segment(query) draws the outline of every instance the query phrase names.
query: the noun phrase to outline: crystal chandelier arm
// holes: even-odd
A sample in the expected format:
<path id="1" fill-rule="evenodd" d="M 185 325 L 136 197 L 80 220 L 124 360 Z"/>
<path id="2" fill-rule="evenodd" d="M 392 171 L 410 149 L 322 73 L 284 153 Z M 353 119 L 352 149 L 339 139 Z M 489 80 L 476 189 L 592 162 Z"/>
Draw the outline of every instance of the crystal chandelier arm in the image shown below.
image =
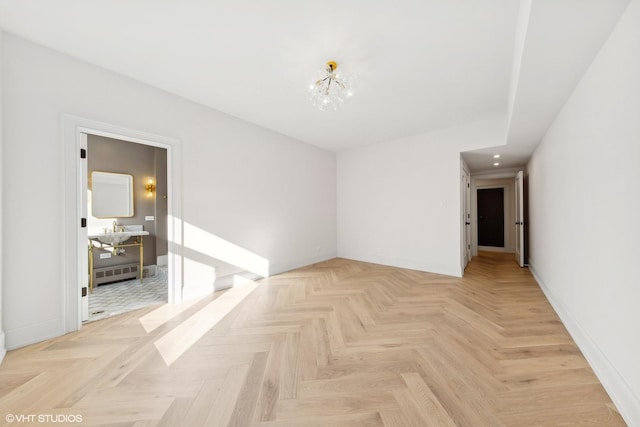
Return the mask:
<path id="1" fill-rule="evenodd" d="M 333 60 L 326 63 L 325 73 L 320 75 L 318 80 L 314 84 L 309 87 L 309 93 L 312 104 L 322 111 L 329 109 L 335 110 L 343 103 L 352 96 L 351 86 L 353 82 L 351 75 L 338 76 L 336 72 L 337 64 Z"/>

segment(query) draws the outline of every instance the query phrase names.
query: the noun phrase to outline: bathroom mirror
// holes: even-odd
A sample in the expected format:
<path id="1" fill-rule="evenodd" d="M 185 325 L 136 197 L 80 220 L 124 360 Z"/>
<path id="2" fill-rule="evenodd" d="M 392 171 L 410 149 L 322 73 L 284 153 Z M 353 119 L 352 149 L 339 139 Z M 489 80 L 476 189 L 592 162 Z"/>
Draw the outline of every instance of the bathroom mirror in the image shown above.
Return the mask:
<path id="1" fill-rule="evenodd" d="M 91 176 L 91 202 L 92 216 L 100 218 L 131 217 L 134 215 L 133 187 L 133 176 L 128 174 L 92 171 Z"/>

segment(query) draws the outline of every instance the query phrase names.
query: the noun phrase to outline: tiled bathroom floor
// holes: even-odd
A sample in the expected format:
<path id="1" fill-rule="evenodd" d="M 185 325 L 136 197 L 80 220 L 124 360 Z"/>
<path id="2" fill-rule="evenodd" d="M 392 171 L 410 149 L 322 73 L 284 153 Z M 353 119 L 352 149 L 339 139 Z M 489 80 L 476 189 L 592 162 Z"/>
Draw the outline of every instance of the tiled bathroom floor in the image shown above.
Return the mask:
<path id="1" fill-rule="evenodd" d="M 145 307 L 162 302 L 166 302 L 168 286 L 167 281 L 167 267 L 158 267 L 156 275 L 144 278 L 142 283 L 137 279 L 108 284 L 96 287 L 89 296 L 89 315 L 88 322 L 94 321 L 118 314 Z"/>

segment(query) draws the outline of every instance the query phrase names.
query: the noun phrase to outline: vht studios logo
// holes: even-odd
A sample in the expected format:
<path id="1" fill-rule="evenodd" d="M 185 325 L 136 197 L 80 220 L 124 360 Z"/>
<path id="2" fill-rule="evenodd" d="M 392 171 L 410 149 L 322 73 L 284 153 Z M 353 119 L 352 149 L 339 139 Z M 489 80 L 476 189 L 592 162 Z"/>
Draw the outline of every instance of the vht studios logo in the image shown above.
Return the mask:
<path id="1" fill-rule="evenodd" d="M 64 414 L 7 414 L 5 417 L 5 421 L 9 423 L 57 423 L 61 424 L 78 423 L 83 422 L 82 415 L 68 414 L 70 415 Z"/>

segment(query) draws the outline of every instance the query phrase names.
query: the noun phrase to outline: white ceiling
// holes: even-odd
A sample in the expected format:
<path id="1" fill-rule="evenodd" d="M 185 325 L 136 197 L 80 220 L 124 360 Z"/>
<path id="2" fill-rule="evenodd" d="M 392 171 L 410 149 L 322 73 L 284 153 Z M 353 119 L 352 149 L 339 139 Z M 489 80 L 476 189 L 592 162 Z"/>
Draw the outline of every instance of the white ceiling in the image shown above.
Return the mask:
<path id="1" fill-rule="evenodd" d="M 511 118 L 508 130 L 509 144 L 502 148 L 506 158 L 510 149 L 518 153 L 519 165 L 533 150 L 630 0 L 538 0 L 520 2 L 512 0 L 395 0 L 364 0 L 311 2 L 291 0 L 127 0 L 0 0 L 0 27 L 9 32 L 302 141 L 335 151 L 396 139 L 502 114 Z M 336 60 L 342 68 L 360 76 L 355 95 L 339 112 L 319 112 L 308 103 L 307 88 L 327 60 Z M 472 153 L 466 158 L 472 169 L 485 168 L 487 153 Z"/>

